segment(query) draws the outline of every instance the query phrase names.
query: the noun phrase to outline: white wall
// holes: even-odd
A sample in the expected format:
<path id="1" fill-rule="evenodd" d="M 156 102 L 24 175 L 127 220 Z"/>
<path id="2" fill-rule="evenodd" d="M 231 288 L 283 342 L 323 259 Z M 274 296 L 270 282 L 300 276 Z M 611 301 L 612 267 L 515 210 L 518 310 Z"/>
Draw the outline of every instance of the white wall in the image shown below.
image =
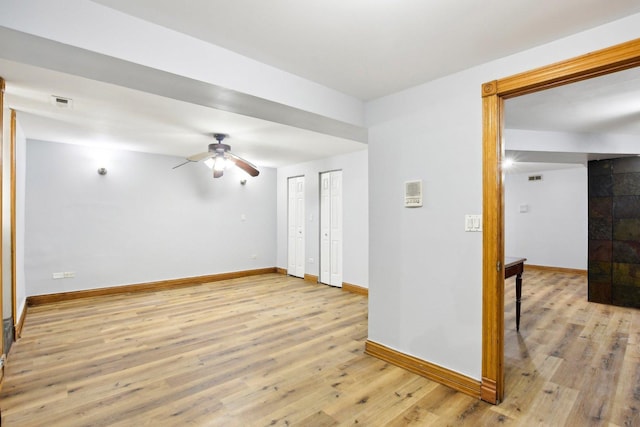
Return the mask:
<path id="1" fill-rule="evenodd" d="M 319 173 L 333 170 L 343 170 L 343 281 L 357 286 L 368 287 L 368 181 L 367 174 L 368 168 L 367 151 L 363 150 L 353 153 L 285 167 L 279 168 L 277 181 L 278 193 L 278 230 L 277 267 L 287 269 L 287 178 L 305 175 L 305 192 L 306 236 L 305 247 L 306 257 L 305 273 L 318 276 L 319 272 L 319 195 Z M 315 262 L 308 262 L 311 257 Z"/>
<path id="2" fill-rule="evenodd" d="M 526 257 L 528 264 L 587 270 L 588 220 L 588 180 L 586 166 L 568 169 L 543 171 L 506 175 L 504 185 L 505 211 L 505 255 L 510 256 Z M 528 175 L 542 175 L 542 181 L 528 181 Z M 528 206 L 528 212 L 520 212 L 520 205 Z"/>
<path id="3" fill-rule="evenodd" d="M 227 172 L 223 178 L 213 180 L 210 171 L 201 163 L 172 168 L 183 160 L 176 157 L 121 151 L 103 151 L 94 148 L 27 140 L 25 267 L 28 295 L 35 295 L 155 281 L 269 267 L 275 266 L 276 234 L 276 170 L 263 168 L 259 176 L 253 179 L 240 170 Z M 75 278 L 53 280 L 52 272 L 75 271 Z M 106 176 L 98 175 L 97 170 L 102 164 L 109 170 Z M 248 182 L 244 187 L 239 182 L 245 176 Z"/>
<path id="4" fill-rule="evenodd" d="M 640 37 L 640 14 L 622 20 L 448 76 L 367 104 L 367 120 L 369 127 L 369 222 L 370 226 L 369 339 L 400 351 L 480 380 L 481 376 L 482 322 L 482 234 L 464 232 L 464 215 L 482 213 L 482 131 L 481 84 L 490 81 Z M 424 182 L 424 207 L 416 209 L 402 208 L 403 181 L 421 178 Z"/>

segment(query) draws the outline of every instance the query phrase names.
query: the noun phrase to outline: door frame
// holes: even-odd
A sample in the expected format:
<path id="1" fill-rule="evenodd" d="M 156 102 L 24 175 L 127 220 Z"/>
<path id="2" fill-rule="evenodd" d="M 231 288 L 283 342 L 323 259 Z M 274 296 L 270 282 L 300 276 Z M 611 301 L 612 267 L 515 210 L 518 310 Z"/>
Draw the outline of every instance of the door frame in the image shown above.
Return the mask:
<path id="1" fill-rule="evenodd" d="M 13 331 L 13 338 L 16 342 L 20 333 L 18 324 L 19 318 L 17 311 L 17 293 L 16 262 L 16 169 L 16 145 L 17 123 L 17 115 L 16 110 L 10 108 L 10 140 L 9 155 L 10 181 L 9 185 L 10 189 L 9 205 L 10 217 L 10 247 L 11 293 Z"/>
<path id="2" fill-rule="evenodd" d="M 504 126 L 504 100 L 511 98 L 640 66 L 640 38 L 631 41 L 508 77 L 484 83 L 481 87 L 482 104 L 483 148 L 483 248 L 482 276 L 483 290 L 482 315 L 482 369 L 481 396 L 482 400 L 495 404 L 503 400 L 504 392 L 504 205 L 502 160 L 504 152 L 503 130 Z"/>
<path id="3" fill-rule="evenodd" d="M 5 357 L 4 350 L 4 331 L 3 298 L 4 288 L 2 259 L 3 259 L 3 251 L 2 244 L 3 238 L 2 221 L 5 219 L 1 209 L 3 196 L 3 176 L 4 160 L 3 156 L 4 142 L 4 106 L 5 80 L 0 76 L 0 327 L 0 357 Z M 2 380 L 4 372 L 4 363 L 1 369 L 0 367 L 0 380 Z"/>

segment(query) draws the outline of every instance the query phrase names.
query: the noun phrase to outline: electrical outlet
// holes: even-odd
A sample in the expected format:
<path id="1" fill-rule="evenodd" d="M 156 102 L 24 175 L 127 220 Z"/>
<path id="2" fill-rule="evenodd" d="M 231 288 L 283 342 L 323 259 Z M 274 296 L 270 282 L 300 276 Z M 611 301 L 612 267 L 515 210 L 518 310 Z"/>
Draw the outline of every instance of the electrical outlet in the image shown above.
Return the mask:
<path id="1" fill-rule="evenodd" d="M 249 257 L 252 259 L 257 259 L 257 254 L 253 254 Z"/>
<path id="2" fill-rule="evenodd" d="M 74 278 L 75 276 L 75 272 L 64 272 L 63 274 L 64 278 Z"/>
<path id="3" fill-rule="evenodd" d="M 52 273 L 52 278 L 55 279 L 63 279 L 64 277 L 64 273 L 62 272 L 54 272 L 56 273 Z"/>

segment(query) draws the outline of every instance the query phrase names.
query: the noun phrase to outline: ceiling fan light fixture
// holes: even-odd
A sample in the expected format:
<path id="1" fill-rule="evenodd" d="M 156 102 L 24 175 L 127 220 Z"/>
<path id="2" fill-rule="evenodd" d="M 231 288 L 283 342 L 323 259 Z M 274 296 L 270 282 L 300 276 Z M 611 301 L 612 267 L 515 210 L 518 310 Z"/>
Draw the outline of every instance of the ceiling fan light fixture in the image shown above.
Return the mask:
<path id="1" fill-rule="evenodd" d="M 226 159 L 225 159 L 224 155 L 220 154 L 218 154 L 215 158 L 215 162 L 213 166 L 213 170 L 218 171 L 223 171 L 226 169 L 227 163 Z"/>
<path id="2" fill-rule="evenodd" d="M 209 143 L 207 152 L 195 154 L 186 158 L 186 161 L 173 167 L 175 169 L 188 163 L 202 161 L 211 169 L 213 169 L 214 178 L 218 178 L 223 176 L 224 170 L 236 166 L 254 178 L 259 175 L 258 169 L 248 161 L 234 154 L 230 151 L 231 147 L 221 142 L 228 136 L 225 134 L 214 134 L 214 138 L 219 142 L 210 144 Z"/>

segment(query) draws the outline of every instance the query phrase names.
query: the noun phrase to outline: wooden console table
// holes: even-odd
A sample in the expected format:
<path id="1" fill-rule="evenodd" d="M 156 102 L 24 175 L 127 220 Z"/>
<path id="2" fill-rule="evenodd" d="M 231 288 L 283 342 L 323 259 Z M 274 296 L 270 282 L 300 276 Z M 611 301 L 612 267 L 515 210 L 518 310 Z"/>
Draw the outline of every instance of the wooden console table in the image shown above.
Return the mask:
<path id="1" fill-rule="evenodd" d="M 515 282 L 516 290 L 516 330 L 519 331 L 520 316 L 521 308 L 522 275 L 524 268 L 524 263 L 527 258 L 505 257 L 504 275 L 506 279 L 515 275 L 516 277 L 516 284 Z"/>

